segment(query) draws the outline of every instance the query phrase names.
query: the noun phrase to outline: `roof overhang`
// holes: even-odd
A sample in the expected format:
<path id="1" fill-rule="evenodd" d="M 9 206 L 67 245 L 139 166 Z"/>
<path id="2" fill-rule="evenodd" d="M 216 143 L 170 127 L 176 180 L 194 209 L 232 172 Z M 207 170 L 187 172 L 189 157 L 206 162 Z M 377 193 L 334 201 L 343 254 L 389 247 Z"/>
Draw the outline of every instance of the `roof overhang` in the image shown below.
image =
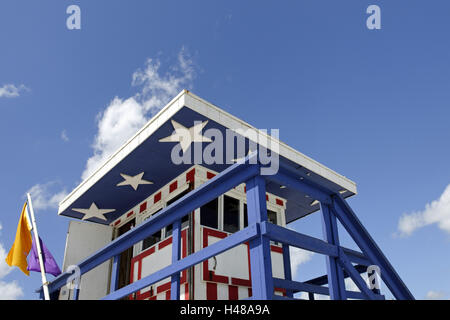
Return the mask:
<path id="1" fill-rule="evenodd" d="M 208 121 L 203 131 L 214 128 L 224 132 L 229 129 L 245 138 L 247 152 L 252 141 L 257 143 L 264 148 L 274 151 L 273 146 L 278 145 L 276 152 L 279 156 L 280 163 L 302 173 L 313 182 L 335 192 L 340 192 L 345 198 L 357 193 L 356 184 L 352 181 L 290 147 L 277 139 L 260 131 L 248 124 L 186 90 L 180 93 L 161 110 L 140 130 L 109 158 L 93 173 L 60 202 L 58 214 L 81 219 L 85 215 L 72 209 L 89 208 L 94 202 L 98 208 L 115 210 L 105 214 L 106 221 L 96 218 L 88 219 L 94 222 L 109 224 L 115 219 L 165 185 L 174 178 L 189 168 L 193 164 L 176 164 L 170 161 L 172 149 L 176 143 L 164 143 L 159 140 L 172 134 L 174 130 L 171 119 L 188 128 L 193 126 L 196 121 Z M 268 182 L 267 191 L 288 200 L 286 213 L 288 223 L 319 209 L 318 205 L 310 198 L 288 188 L 284 188 L 273 182 Z M 116 186 L 124 180 L 120 174 L 133 176 L 143 172 L 145 180 L 151 180 L 153 184 L 139 185 L 136 191 L 130 186 Z M 219 164 L 215 163 L 211 165 L 200 163 L 206 167 L 219 173 L 232 164 L 227 163 Z M 266 138 L 255 141 L 255 131 Z"/>

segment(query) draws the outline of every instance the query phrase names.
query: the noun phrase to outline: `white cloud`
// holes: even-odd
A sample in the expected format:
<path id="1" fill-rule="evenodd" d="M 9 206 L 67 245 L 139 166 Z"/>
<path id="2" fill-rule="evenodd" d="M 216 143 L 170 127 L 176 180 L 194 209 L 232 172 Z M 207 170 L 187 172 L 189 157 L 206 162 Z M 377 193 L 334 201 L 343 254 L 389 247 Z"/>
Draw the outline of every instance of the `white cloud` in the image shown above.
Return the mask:
<path id="1" fill-rule="evenodd" d="M 131 97 L 124 99 L 116 97 L 110 102 L 106 109 L 97 115 L 97 119 L 98 131 L 94 140 L 93 147 L 94 153 L 87 161 L 85 169 L 82 175 L 82 179 L 86 179 L 94 172 L 121 146 L 130 138 L 158 111 L 181 91 L 184 87 L 191 86 L 195 75 L 192 59 L 189 56 L 183 47 L 178 55 L 176 64 L 170 68 L 165 74 L 161 74 L 160 70 L 161 64 L 159 60 L 149 59 L 146 61 L 145 68 L 137 70 L 132 77 L 132 86 L 140 86 L 140 92 Z"/>
<path id="2" fill-rule="evenodd" d="M 60 201 L 63 200 L 68 193 L 65 189 L 61 190 L 58 182 L 54 181 L 52 181 L 42 184 L 37 184 L 31 187 L 26 193 L 30 193 L 32 199 L 33 209 L 38 210 L 52 209 L 57 207 Z"/>
<path id="3" fill-rule="evenodd" d="M 445 298 L 446 294 L 444 292 L 440 291 L 435 291 L 431 290 L 429 291 L 428 291 L 426 295 L 426 299 L 431 300 L 440 300 Z"/>
<path id="4" fill-rule="evenodd" d="M 1 280 L 14 269 L 7 265 L 5 260 L 8 252 L 4 248 L 2 243 L 0 243 L 0 296 L 0 300 L 12 300 L 17 299 L 23 295 L 23 291 L 16 281 L 8 282 Z"/>
<path id="5" fill-rule="evenodd" d="M 439 228 L 449 233 L 450 233 L 450 183 L 439 198 L 426 205 L 424 210 L 410 213 L 406 213 L 401 216 L 398 223 L 398 229 L 401 236 L 409 236 L 416 230 L 422 227 L 433 224 L 437 224 Z"/>
<path id="6" fill-rule="evenodd" d="M 294 247 L 290 246 L 292 247 L 289 247 L 290 251 L 291 269 L 292 274 L 292 278 L 295 279 L 296 276 L 300 265 L 310 261 L 314 253 L 313 252 Z"/>
<path id="7" fill-rule="evenodd" d="M 0 300 L 16 300 L 19 298 L 24 294 L 22 289 L 19 284 L 15 281 L 10 282 L 0 281 Z"/>
<path id="8" fill-rule="evenodd" d="M 68 138 L 66 130 L 64 129 L 61 133 L 60 138 L 61 136 L 61 138 L 64 142 L 68 142 L 69 140 L 69 138 Z"/>
<path id="9" fill-rule="evenodd" d="M 7 255 L 7 252 L 4 247 L 2 243 L 0 243 L 0 279 L 1 279 L 7 275 L 8 273 L 12 271 L 12 268 L 7 265 L 5 260 Z"/>
<path id="10" fill-rule="evenodd" d="M 17 97 L 19 96 L 21 91 L 28 90 L 29 90 L 26 86 L 22 85 L 16 86 L 13 84 L 6 84 L 1 87 L 0 88 L 0 97 L 11 98 Z"/>

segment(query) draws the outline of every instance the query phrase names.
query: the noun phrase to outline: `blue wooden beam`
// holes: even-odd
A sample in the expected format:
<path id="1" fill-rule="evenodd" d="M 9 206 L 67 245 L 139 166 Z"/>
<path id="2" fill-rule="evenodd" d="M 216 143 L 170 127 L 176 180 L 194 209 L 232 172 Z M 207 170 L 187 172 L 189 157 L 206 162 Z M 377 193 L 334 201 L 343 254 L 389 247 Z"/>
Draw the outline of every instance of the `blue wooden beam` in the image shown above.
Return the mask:
<path id="1" fill-rule="evenodd" d="M 338 257 L 338 249 L 336 245 L 329 244 L 322 240 L 276 225 L 264 221 L 261 225 L 261 232 L 271 239 L 271 240 L 287 244 L 295 247 L 300 248 L 322 254 L 329 255 L 334 257 Z"/>
<path id="2" fill-rule="evenodd" d="M 345 200 L 343 199 L 341 195 L 337 194 L 334 198 L 334 211 L 339 220 L 353 239 L 363 252 L 365 256 L 381 269 L 381 277 L 396 299 L 403 300 L 414 300 L 414 297 L 399 276 L 370 235 L 359 220 Z"/>
<path id="3" fill-rule="evenodd" d="M 328 256 L 326 258 L 328 279 L 328 283 L 330 290 L 330 298 L 333 300 L 346 300 L 345 289 L 345 285 L 343 271 L 341 267 L 338 263 L 338 257 Z M 322 218 L 323 226 L 323 231 L 325 240 L 330 244 L 337 246 L 339 246 L 339 242 L 337 224 L 336 218 L 330 210 L 329 205 L 321 203 Z"/>
<path id="4" fill-rule="evenodd" d="M 171 276 L 212 257 L 218 255 L 223 252 L 235 247 L 240 244 L 259 236 L 260 234 L 259 225 L 254 224 L 223 239 L 215 243 L 204 248 L 200 251 L 194 253 L 168 266 L 122 288 L 104 297 L 103 300 L 116 300 L 149 286 L 161 280 Z"/>
<path id="5" fill-rule="evenodd" d="M 263 300 L 271 299 L 274 293 L 271 260 L 270 239 L 261 234 L 249 242 L 251 272 L 252 292 L 252 299 Z M 263 222 L 267 222 L 266 193 L 265 184 L 265 179 L 261 176 L 256 176 L 246 182 L 247 205 L 248 219 L 248 224 L 258 224 Z"/>
<path id="6" fill-rule="evenodd" d="M 283 279 L 278 278 L 274 278 L 274 287 L 289 289 L 296 293 L 299 292 L 307 292 L 310 300 L 314 300 L 314 294 L 317 294 L 329 296 L 329 288 L 317 285 L 310 284 L 306 282 L 290 281 Z M 366 295 L 360 292 L 354 291 L 349 291 L 347 290 L 345 291 L 347 298 L 356 299 L 367 299 Z M 383 300 L 385 296 L 377 295 L 373 299 L 379 300 Z"/>
<path id="7" fill-rule="evenodd" d="M 135 228 L 119 237 L 95 253 L 78 264 L 81 274 L 85 273 L 129 248 L 133 245 L 160 230 L 166 226 L 172 224 L 179 219 L 245 181 L 259 174 L 260 169 L 259 165 L 249 164 L 249 157 L 247 157 L 245 162 L 239 162 L 231 166 L 218 175 L 165 208 Z M 52 292 L 62 287 L 66 282 L 70 275 L 70 273 L 65 272 L 53 280 L 49 285 L 49 291 Z"/>
<path id="8" fill-rule="evenodd" d="M 384 299 L 384 297 L 373 292 L 368 288 L 367 283 L 363 279 L 359 273 L 354 267 L 343 251 L 344 250 L 340 250 L 339 259 L 339 263 L 344 270 L 348 273 L 353 281 L 357 286 L 361 292 L 367 299 L 374 300 L 380 300 Z"/>
<path id="9" fill-rule="evenodd" d="M 324 295 L 329 295 L 329 289 L 326 287 L 295 281 L 282 279 L 278 278 L 274 278 L 273 280 L 274 284 L 275 287 L 280 288 L 288 289 L 294 292 L 309 292 Z"/>
<path id="10" fill-rule="evenodd" d="M 328 277 L 329 276 L 326 275 L 322 276 L 305 281 L 304 283 L 317 285 L 321 286 L 327 284 L 328 284 Z M 363 273 L 367 271 L 367 267 L 363 265 L 356 265 L 355 268 L 358 272 L 359 273 Z M 344 270 L 344 278 L 345 278 L 349 277 L 348 273 Z"/>
<path id="11" fill-rule="evenodd" d="M 175 221 L 173 225 L 172 240 L 172 264 L 177 262 L 180 260 L 181 254 L 181 219 Z M 180 300 L 180 273 L 172 274 L 171 281 L 171 300 Z"/>
<path id="12" fill-rule="evenodd" d="M 287 280 L 292 280 L 291 262 L 289 245 L 285 244 L 282 244 L 283 256 L 283 260 L 284 278 Z M 293 297 L 293 293 L 292 290 L 287 290 L 285 294 L 289 297 Z"/>
<path id="13" fill-rule="evenodd" d="M 110 291 L 111 292 L 117 290 L 118 286 L 119 271 L 120 265 L 120 255 L 115 255 L 113 258 L 112 270 L 111 271 Z"/>

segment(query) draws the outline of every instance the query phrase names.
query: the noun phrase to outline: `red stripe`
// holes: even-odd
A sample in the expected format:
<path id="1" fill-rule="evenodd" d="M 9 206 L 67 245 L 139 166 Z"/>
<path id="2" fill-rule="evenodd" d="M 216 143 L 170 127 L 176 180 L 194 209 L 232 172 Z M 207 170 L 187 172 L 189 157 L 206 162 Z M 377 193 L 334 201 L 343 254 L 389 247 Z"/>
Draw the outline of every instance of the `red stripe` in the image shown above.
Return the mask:
<path id="1" fill-rule="evenodd" d="M 185 295 L 184 300 L 189 300 L 189 285 L 187 282 L 185 285 Z"/>
<path id="2" fill-rule="evenodd" d="M 238 300 L 238 288 L 239 287 L 230 285 L 229 287 L 228 285 L 229 300 Z"/>
<path id="3" fill-rule="evenodd" d="M 207 300 L 217 300 L 217 284 L 215 283 L 207 282 L 206 295 Z"/>
<path id="4" fill-rule="evenodd" d="M 251 287 L 251 281 L 249 280 L 237 278 L 232 277 L 231 279 L 231 283 L 234 285 L 244 286 L 249 287 Z"/>
<path id="5" fill-rule="evenodd" d="M 145 202 L 141 204 L 140 207 L 140 213 L 141 213 L 147 209 L 147 202 Z"/>
<path id="6" fill-rule="evenodd" d="M 171 292 L 169 289 L 166 293 L 166 300 L 170 300 L 171 298 Z"/>
<path id="7" fill-rule="evenodd" d="M 114 226 L 118 225 L 119 223 L 120 225 L 121 220 L 120 219 L 118 220 L 114 223 Z"/>
<path id="8" fill-rule="evenodd" d="M 168 245 L 172 243 L 172 237 L 171 237 L 169 238 L 168 238 L 165 240 L 159 243 L 158 248 L 158 249 L 162 250 L 161 249 Z"/>
<path id="9" fill-rule="evenodd" d="M 193 169 L 186 174 L 186 182 L 194 183 L 195 175 L 195 168 Z"/>
<path id="10" fill-rule="evenodd" d="M 216 176 L 217 175 L 210 172 L 207 172 L 207 179 L 210 179 Z"/>
<path id="11" fill-rule="evenodd" d="M 170 183 L 169 189 L 169 193 L 170 193 L 176 190 L 177 188 L 177 181 L 174 181 L 171 185 Z"/>
<path id="12" fill-rule="evenodd" d="M 284 202 L 280 199 L 277 198 L 276 200 L 276 204 L 282 206 L 284 205 Z"/>
<path id="13" fill-rule="evenodd" d="M 161 200 L 161 192 L 157 193 L 154 197 L 154 203 L 156 203 Z"/>
<path id="14" fill-rule="evenodd" d="M 283 253 L 283 249 L 281 247 L 275 246 L 272 245 L 271 247 L 271 251 L 279 253 Z"/>
<path id="15" fill-rule="evenodd" d="M 133 215 L 135 213 L 132 211 L 127 214 L 127 218 Z"/>
<path id="16" fill-rule="evenodd" d="M 162 285 L 157 287 L 157 294 L 158 294 L 165 291 L 170 289 L 171 287 L 171 283 L 170 281 Z"/>

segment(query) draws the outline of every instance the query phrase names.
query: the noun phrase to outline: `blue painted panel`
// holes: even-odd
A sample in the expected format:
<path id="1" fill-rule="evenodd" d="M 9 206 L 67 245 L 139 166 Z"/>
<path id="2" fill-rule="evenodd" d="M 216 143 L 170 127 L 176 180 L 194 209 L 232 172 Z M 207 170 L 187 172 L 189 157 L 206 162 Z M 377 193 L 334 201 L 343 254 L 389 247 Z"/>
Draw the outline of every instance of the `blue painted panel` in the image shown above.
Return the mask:
<path id="1" fill-rule="evenodd" d="M 171 150 L 177 143 L 158 142 L 160 139 L 171 135 L 174 129 L 170 121 L 167 121 L 151 136 L 143 142 L 123 160 L 119 163 L 64 211 L 60 214 L 71 217 L 81 219 L 83 214 L 73 211 L 72 208 L 89 208 L 93 201 L 100 209 L 115 209 L 116 211 L 106 214 L 107 222 L 93 217 L 90 221 L 105 224 L 109 224 L 123 214 L 161 188 L 177 176 L 190 168 L 190 164 L 174 165 L 171 160 Z M 288 199 L 286 215 L 289 222 L 317 210 L 319 206 L 310 206 L 312 199 L 307 198 L 297 190 L 291 189 L 280 189 L 280 184 L 270 181 L 267 185 L 267 191 L 281 197 Z M 187 127 L 191 127 L 195 121 L 209 121 L 203 131 L 213 128 L 217 129 L 225 135 L 226 128 L 184 106 L 175 114 L 172 119 Z M 287 167 L 294 171 L 303 175 L 316 184 L 324 185 L 331 190 L 338 191 L 341 187 L 313 173 L 306 177 L 307 171 L 285 158 L 281 158 L 280 163 L 283 167 Z M 130 186 L 123 186 L 117 187 L 117 184 L 123 180 L 120 174 L 135 175 L 145 171 L 143 178 L 154 182 L 154 184 L 146 185 L 140 185 L 136 191 Z M 230 164 L 211 164 L 199 163 L 207 168 L 215 171 L 221 172 L 230 166 Z M 247 139 L 246 142 L 245 155 L 250 147 Z M 193 145 L 186 151 L 190 153 Z"/>

